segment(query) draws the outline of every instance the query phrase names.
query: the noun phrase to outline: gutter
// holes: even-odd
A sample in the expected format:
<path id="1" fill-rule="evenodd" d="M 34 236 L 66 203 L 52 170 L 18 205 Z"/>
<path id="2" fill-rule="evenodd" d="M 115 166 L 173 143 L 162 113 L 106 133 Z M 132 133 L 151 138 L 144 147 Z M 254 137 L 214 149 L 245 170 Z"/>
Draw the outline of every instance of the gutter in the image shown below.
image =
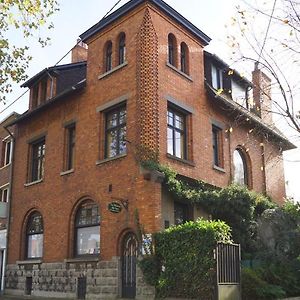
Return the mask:
<path id="1" fill-rule="evenodd" d="M 11 213 L 12 193 L 13 175 L 15 151 L 15 142 L 16 140 L 14 136 L 8 128 L 11 125 L 7 125 L 3 127 L 8 133 L 12 140 L 12 153 L 10 170 L 9 177 L 9 194 L 7 210 L 7 214 L 6 231 L 7 231 L 6 236 L 6 246 L 5 253 L 3 261 L 4 269 L 3 278 L 1 278 L 1 289 L 4 295 L 5 289 L 5 284 L 4 280 L 6 272 L 7 261 L 9 248 L 9 240 L 10 234 L 9 234 L 11 218 Z"/>
<path id="2" fill-rule="evenodd" d="M 208 92 L 216 99 L 220 101 L 225 105 L 230 108 L 231 108 L 234 113 L 234 111 L 242 115 L 250 121 L 256 124 L 261 127 L 268 133 L 276 140 L 279 140 L 284 146 L 284 150 L 296 149 L 297 147 L 291 142 L 280 132 L 276 130 L 271 128 L 266 124 L 263 121 L 263 120 L 247 110 L 245 108 L 238 104 L 233 100 L 227 98 L 222 94 L 217 94 L 216 90 L 209 84 L 205 81 L 205 85 L 206 87 Z"/>

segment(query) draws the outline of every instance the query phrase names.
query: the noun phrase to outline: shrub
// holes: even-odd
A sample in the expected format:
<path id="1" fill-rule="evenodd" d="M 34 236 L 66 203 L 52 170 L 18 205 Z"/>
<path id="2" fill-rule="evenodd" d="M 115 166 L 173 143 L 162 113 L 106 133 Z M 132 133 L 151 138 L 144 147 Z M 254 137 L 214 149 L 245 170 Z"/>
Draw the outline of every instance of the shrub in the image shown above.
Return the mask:
<path id="1" fill-rule="evenodd" d="M 277 299 L 285 297 L 286 295 L 285 291 L 283 290 L 281 286 L 269 284 L 262 278 L 259 271 L 252 269 L 246 268 L 242 270 L 242 300 L 250 300 Z"/>
<path id="2" fill-rule="evenodd" d="M 156 276 L 156 272 L 150 269 L 157 266 L 156 262 L 160 262 L 159 270 L 161 270 L 156 279 L 155 285 L 157 289 L 157 293 L 159 297 L 184 297 L 202 299 L 211 299 L 214 292 L 215 284 L 215 262 L 213 252 L 216 246 L 217 242 L 231 242 L 230 227 L 221 221 L 208 221 L 200 219 L 195 222 L 188 222 L 182 225 L 172 227 L 163 232 L 154 235 L 155 245 L 155 252 L 156 258 L 145 257 L 141 264 L 145 277 L 152 281 Z"/>

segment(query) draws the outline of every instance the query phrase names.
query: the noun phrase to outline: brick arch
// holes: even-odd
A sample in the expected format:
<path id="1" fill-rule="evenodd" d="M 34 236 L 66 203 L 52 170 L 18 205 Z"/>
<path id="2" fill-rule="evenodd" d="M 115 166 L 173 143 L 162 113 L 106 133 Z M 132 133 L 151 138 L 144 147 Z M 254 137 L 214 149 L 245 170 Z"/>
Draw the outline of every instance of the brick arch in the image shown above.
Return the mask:
<path id="1" fill-rule="evenodd" d="M 43 220 L 43 227 L 45 232 L 45 228 L 44 217 L 42 211 L 39 207 L 32 207 L 26 212 L 22 221 L 20 236 L 21 237 L 20 241 L 19 250 L 19 257 L 21 260 L 26 259 L 26 239 L 27 235 L 26 233 L 27 229 L 27 225 L 29 220 L 32 215 L 33 214 L 37 212 L 42 216 Z"/>
<path id="2" fill-rule="evenodd" d="M 249 151 L 247 151 L 245 147 L 241 145 L 238 145 L 234 148 L 233 152 L 237 150 L 241 155 L 243 160 L 246 165 L 247 186 L 250 189 L 254 188 L 253 187 L 253 182 L 252 169 L 252 165 L 250 156 Z M 232 155 L 232 164 L 234 167 L 234 155 Z"/>
<path id="3" fill-rule="evenodd" d="M 126 31 L 121 31 L 117 36 L 115 41 L 115 45 L 116 45 L 114 53 L 115 59 L 116 64 L 120 65 L 120 55 L 119 51 L 121 39 L 124 38 L 125 49 L 124 60 L 123 64 L 126 60 L 126 54 L 127 36 L 125 32 Z"/>
<path id="4" fill-rule="evenodd" d="M 74 257 L 75 253 L 74 252 L 75 244 L 74 246 L 75 238 L 75 221 L 78 210 L 82 204 L 90 202 L 90 203 L 94 203 L 98 205 L 98 207 L 100 215 L 101 215 L 101 207 L 98 201 L 95 201 L 94 198 L 88 195 L 86 195 L 81 197 L 76 201 L 71 210 L 69 218 L 69 226 L 68 235 L 69 233 L 68 243 L 67 248 L 68 246 L 68 254 L 69 258 L 70 258 Z"/>
<path id="5" fill-rule="evenodd" d="M 117 256 L 121 257 L 122 255 L 122 249 L 124 237 L 128 234 L 131 233 L 133 233 L 136 237 L 138 241 L 137 233 L 136 235 L 136 230 L 130 227 L 125 227 L 120 233 L 117 239 L 116 247 L 118 248 L 116 250 Z"/>
<path id="6" fill-rule="evenodd" d="M 113 44 L 111 40 L 107 40 L 104 45 L 103 50 L 103 71 L 104 73 L 108 71 L 107 68 L 107 58 L 108 48 L 111 47 L 111 67 L 110 69 L 114 68 L 113 67 L 114 62 L 113 51 L 114 49 Z"/>
<path id="7" fill-rule="evenodd" d="M 170 43 L 172 43 L 173 49 L 173 66 L 178 67 L 178 43 L 176 38 L 174 34 L 173 33 L 169 33 L 167 38 L 168 42 L 168 47 L 167 52 L 168 56 L 167 59 L 168 63 L 172 63 L 170 61 Z"/>

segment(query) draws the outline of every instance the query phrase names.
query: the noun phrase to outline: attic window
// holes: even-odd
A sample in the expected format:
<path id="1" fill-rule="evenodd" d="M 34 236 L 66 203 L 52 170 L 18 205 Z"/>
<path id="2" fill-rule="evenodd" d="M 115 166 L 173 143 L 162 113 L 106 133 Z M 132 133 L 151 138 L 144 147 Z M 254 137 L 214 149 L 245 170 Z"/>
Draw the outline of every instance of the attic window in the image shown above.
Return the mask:
<path id="1" fill-rule="evenodd" d="M 237 81 L 232 80 L 232 99 L 240 105 L 247 109 L 248 109 L 247 92 L 246 88 L 236 82 Z"/>
<path id="2" fill-rule="evenodd" d="M 215 89 L 222 89 L 223 87 L 223 77 L 222 70 L 218 68 L 214 65 L 211 65 L 211 69 L 212 83 L 212 87 Z"/>

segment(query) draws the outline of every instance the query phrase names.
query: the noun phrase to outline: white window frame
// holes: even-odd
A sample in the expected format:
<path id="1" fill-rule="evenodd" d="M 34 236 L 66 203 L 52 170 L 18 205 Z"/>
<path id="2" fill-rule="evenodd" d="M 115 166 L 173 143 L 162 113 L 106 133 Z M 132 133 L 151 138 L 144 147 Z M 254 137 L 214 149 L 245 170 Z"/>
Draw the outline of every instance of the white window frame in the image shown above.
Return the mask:
<path id="1" fill-rule="evenodd" d="M 9 190 L 9 185 L 8 183 L 0 187 L 1 193 L 1 197 L 0 202 L 6 202 L 6 204 L 9 200 L 10 188 Z M 4 191 L 7 190 L 6 197 L 6 201 L 4 201 Z"/>
<path id="2" fill-rule="evenodd" d="M 10 164 L 11 164 L 12 158 L 13 141 L 12 140 L 10 137 L 11 136 L 8 136 L 2 140 L 3 146 L 5 147 L 4 151 L 3 166 L 4 167 Z M 9 156 L 9 160 L 7 163 L 8 149 L 7 151 L 8 145 L 10 143 Z"/>

